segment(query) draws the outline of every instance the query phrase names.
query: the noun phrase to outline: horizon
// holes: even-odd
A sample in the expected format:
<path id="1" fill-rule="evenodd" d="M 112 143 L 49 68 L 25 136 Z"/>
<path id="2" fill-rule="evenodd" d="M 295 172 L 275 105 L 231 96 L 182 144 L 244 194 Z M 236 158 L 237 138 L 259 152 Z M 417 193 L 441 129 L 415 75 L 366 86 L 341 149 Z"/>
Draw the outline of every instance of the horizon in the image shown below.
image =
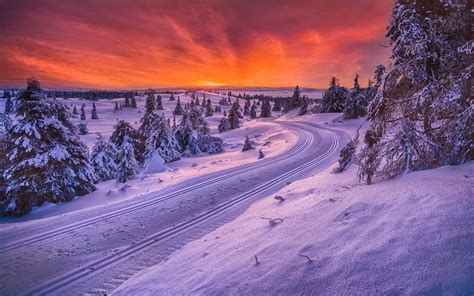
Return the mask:
<path id="1" fill-rule="evenodd" d="M 4 70 L 0 77 L 1 87 L 22 87 L 27 77 L 35 77 L 49 88 L 116 89 L 218 87 L 289 87 L 297 85 L 308 88 L 326 88 L 332 75 L 340 78 L 341 84 L 351 86 L 355 75 L 359 73 L 363 86 L 372 75 L 376 65 L 387 63 L 390 51 L 385 33 L 392 5 L 391 1 L 366 0 L 357 2 L 337 0 L 329 8 L 322 0 L 306 1 L 243 3 L 239 1 L 223 1 L 205 0 L 194 3 L 162 1 L 151 3 L 144 1 L 117 1 L 112 8 L 105 3 L 92 2 L 85 8 L 75 1 L 67 1 L 60 4 L 50 0 L 30 2 L 20 1 L 0 3 L 0 31 L 4 44 L 0 52 L 0 64 Z"/>

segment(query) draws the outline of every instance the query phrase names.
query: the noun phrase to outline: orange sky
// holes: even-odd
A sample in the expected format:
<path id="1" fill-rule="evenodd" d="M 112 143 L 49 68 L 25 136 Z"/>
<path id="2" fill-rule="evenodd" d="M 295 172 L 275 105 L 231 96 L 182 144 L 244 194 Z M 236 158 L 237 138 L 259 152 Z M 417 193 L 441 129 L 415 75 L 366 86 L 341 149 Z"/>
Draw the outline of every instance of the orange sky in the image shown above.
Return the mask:
<path id="1" fill-rule="evenodd" d="M 379 45 L 388 43 L 384 36 L 393 2 L 388 0 L 365 0 L 351 1 L 337 0 L 287 1 L 265 0 L 176 0 L 170 1 L 132 0 L 20 0 L 10 1 L 0 0 L 0 86 L 23 86 L 27 77 L 36 76 L 45 87 L 88 87 L 121 88 L 204 85 L 265 86 L 292 86 L 297 84 L 307 87 L 326 87 L 331 76 L 336 75 L 343 84 L 350 85 L 356 73 L 360 73 L 364 85 L 378 63 L 387 63 L 390 50 Z"/>

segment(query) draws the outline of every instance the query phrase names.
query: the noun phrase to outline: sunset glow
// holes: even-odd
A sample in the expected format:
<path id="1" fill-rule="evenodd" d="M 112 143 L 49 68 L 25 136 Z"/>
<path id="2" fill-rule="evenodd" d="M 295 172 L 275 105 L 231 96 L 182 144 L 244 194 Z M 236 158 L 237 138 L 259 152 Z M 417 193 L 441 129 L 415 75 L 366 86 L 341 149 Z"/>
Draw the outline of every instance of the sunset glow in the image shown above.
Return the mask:
<path id="1" fill-rule="evenodd" d="M 332 75 L 338 76 L 344 84 L 350 84 L 355 74 L 360 73 L 364 85 L 377 64 L 386 62 L 390 50 L 380 45 L 388 44 L 384 36 L 392 1 L 368 0 L 354 1 L 334 0 L 329 6 L 326 0 L 298 1 L 131 1 L 55 1 L 51 0 L 33 1 L 0 1 L 0 33 L 2 45 L 0 49 L 0 86 L 23 85 L 26 77 L 35 76 L 48 86 L 95 87 L 125 88 L 132 87 L 204 85 L 209 86 L 231 85 L 240 86 L 289 86 L 298 84 L 309 87 L 325 87 Z"/>

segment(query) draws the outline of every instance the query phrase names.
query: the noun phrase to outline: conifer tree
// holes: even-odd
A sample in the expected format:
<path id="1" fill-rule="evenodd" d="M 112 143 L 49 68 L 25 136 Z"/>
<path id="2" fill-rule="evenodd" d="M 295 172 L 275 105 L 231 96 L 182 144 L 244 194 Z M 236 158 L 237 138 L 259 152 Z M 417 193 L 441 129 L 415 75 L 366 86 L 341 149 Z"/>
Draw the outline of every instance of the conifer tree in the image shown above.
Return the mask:
<path id="1" fill-rule="evenodd" d="M 227 117 L 225 116 L 223 116 L 220 120 L 218 127 L 219 132 L 223 132 L 231 129 L 229 121 Z"/>
<path id="2" fill-rule="evenodd" d="M 254 119 L 257 118 L 257 113 L 256 111 L 257 107 L 255 103 L 253 103 L 251 107 L 250 114 L 250 118 Z"/>
<path id="3" fill-rule="evenodd" d="M 240 127 L 240 119 L 239 119 L 241 116 L 239 110 L 238 104 L 235 102 L 230 110 L 228 114 L 228 118 L 229 124 L 231 129 L 235 129 Z"/>
<path id="4" fill-rule="evenodd" d="M 156 100 L 156 110 L 164 110 L 162 102 L 162 97 L 159 95 L 157 95 Z"/>
<path id="5" fill-rule="evenodd" d="M 22 215 L 27 213 L 35 206 L 39 206 L 46 202 L 54 203 L 71 200 L 74 196 L 87 194 L 95 190 L 93 183 L 93 174 L 89 161 L 87 148 L 79 139 L 75 126 L 70 120 L 67 108 L 57 100 L 44 100 L 44 95 L 37 80 L 33 79 L 28 79 L 27 89 L 19 95 L 16 113 L 20 118 L 10 130 L 9 137 L 9 144 L 11 148 L 8 154 L 10 165 L 4 175 L 8 186 L 3 211 L 7 215 Z"/>
<path id="6" fill-rule="evenodd" d="M 265 156 L 262 150 L 263 149 L 259 149 L 259 154 L 258 159 L 263 159 Z"/>
<path id="7" fill-rule="evenodd" d="M 174 115 L 182 115 L 184 110 L 183 109 L 181 105 L 179 97 L 178 97 L 177 101 L 176 106 L 173 112 Z"/>
<path id="8" fill-rule="evenodd" d="M 117 101 L 115 101 L 114 111 L 112 112 L 116 112 L 120 110 L 119 105 Z"/>
<path id="9" fill-rule="evenodd" d="M 73 110 L 73 112 L 71 112 L 75 115 L 78 115 L 79 114 L 77 110 L 76 105 L 74 105 Z"/>
<path id="10" fill-rule="evenodd" d="M 180 158 L 180 146 L 170 125 L 168 120 L 161 116 L 158 116 L 151 127 L 150 136 L 146 139 L 145 146 L 145 150 L 144 159 L 150 159 L 156 151 L 157 151 L 166 163 L 181 159 Z"/>
<path id="11" fill-rule="evenodd" d="M 391 41 L 392 46 L 391 69 L 383 79 L 383 71 L 376 71 L 383 85 L 369 105 L 367 118 L 371 121 L 364 140 L 365 146 L 359 155 L 360 162 L 359 177 L 371 183 L 375 177 L 386 178 L 393 178 L 408 172 L 432 168 L 446 164 L 458 164 L 474 159 L 473 147 L 472 78 L 472 52 L 466 50 L 472 42 L 471 37 L 463 33 L 466 26 L 472 22 L 472 14 L 468 1 L 442 1 L 436 2 L 397 0 L 392 13 L 391 21 L 387 34 Z"/>
<path id="12" fill-rule="evenodd" d="M 169 101 L 174 101 L 175 99 L 174 95 L 172 92 L 169 98 Z"/>
<path id="13" fill-rule="evenodd" d="M 130 107 L 133 108 L 137 108 L 137 104 L 135 96 L 132 95 L 131 98 Z"/>
<path id="14" fill-rule="evenodd" d="M 127 134 L 123 139 L 122 145 L 120 146 L 117 157 L 118 158 L 117 173 L 117 182 L 124 183 L 133 178 L 138 174 L 139 166 L 137 161 L 135 157 L 134 148 L 134 140 L 131 136 Z"/>
<path id="15" fill-rule="evenodd" d="M 298 115 L 305 115 L 308 111 L 308 101 L 306 97 L 302 97 L 301 100 L 302 102 L 301 107 L 299 111 Z"/>
<path id="16" fill-rule="evenodd" d="M 244 109 L 244 116 L 249 116 L 250 114 L 250 109 L 251 107 L 250 100 L 245 100 Z"/>
<path id="17" fill-rule="evenodd" d="M 261 112 L 260 117 L 263 118 L 267 118 L 272 116 L 271 111 L 271 105 L 269 99 L 264 99 L 263 103 L 262 104 Z"/>
<path id="18" fill-rule="evenodd" d="M 243 152 L 251 149 L 254 149 L 254 147 L 253 147 L 251 142 L 247 134 L 245 140 L 242 150 Z"/>
<path id="19" fill-rule="evenodd" d="M 126 94 L 125 97 L 124 103 L 123 107 L 130 107 L 131 105 L 130 99 L 128 94 Z"/>
<path id="20" fill-rule="evenodd" d="M 275 98 L 274 103 L 272 110 L 272 111 L 276 112 L 280 112 L 282 109 L 282 99 L 280 98 Z"/>
<path id="21" fill-rule="evenodd" d="M 86 120 L 85 109 L 85 104 L 82 104 L 81 108 L 81 112 L 80 119 L 82 120 Z"/>
<path id="22" fill-rule="evenodd" d="M 196 108 L 192 108 L 188 113 L 189 119 L 190 120 L 192 124 L 192 128 L 197 131 L 201 134 L 205 135 L 209 134 L 210 130 L 209 126 L 205 118 L 203 117 L 201 109 Z"/>
<path id="23" fill-rule="evenodd" d="M 176 138 L 180 146 L 180 151 L 185 155 L 195 155 L 201 152 L 197 141 L 197 137 L 193 130 L 191 121 L 188 114 L 184 113 L 180 122 L 177 127 L 176 134 Z"/>
<path id="24" fill-rule="evenodd" d="M 195 104 L 195 106 L 200 106 L 200 102 L 198 97 L 196 97 Z M 203 102 L 204 104 L 204 101 Z"/>
<path id="25" fill-rule="evenodd" d="M 141 125 L 138 129 L 139 142 L 136 157 L 139 161 L 143 161 L 146 153 L 146 141 L 150 136 L 152 132 L 155 122 L 158 118 L 158 116 L 155 112 L 156 109 L 155 104 L 155 100 L 152 94 L 149 94 L 146 100 L 145 105 L 145 112 L 143 116 L 140 120 Z"/>
<path id="26" fill-rule="evenodd" d="M 6 99 L 4 113 L 6 114 L 10 114 L 14 112 L 13 107 L 13 102 L 11 98 L 11 97 L 8 96 Z"/>
<path id="27" fill-rule="evenodd" d="M 338 81 L 336 77 L 332 77 L 330 83 L 329 89 L 325 91 L 322 101 L 320 112 L 324 113 L 337 112 L 342 112 L 344 108 L 345 103 L 348 93 L 347 89 L 340 86 Z"/>
<path id="28" fill-rule="evenodd" d="M 210 99 L 207 99 L 206 106 L 205 117 L 209 117 L 213 116 L 214 110 L 213 112 L 212 104 Z"/>
<path id="29" fill-rule="evenodd" d="M 98 119 L 99 119 L 96 108 L 95 102 L 93 102 L 91 114 L 91 119 L 97 120 Z"/>
<path id="30" fill-rule="evenodd" d="M 100 134 L 98 134 L 97 142 L 95 144 L 92 150 L 91 157 L 91 163 L 94 170 L 95 182 L 99 182 L 114 179 L 117 177 L 117 166 L 116 162 L 117 156 L 117 151 L 114 145 L 105 140 L 105 138 Z"/>
<path id="31" fill-rule="evenodd" d="M 115 145 L 116 149 L 120 149 L 126 136 L 127 136 L 132 139 L 132 144 L 133 144 L 136 151 L 134 152 L 138 153 L 138 142 L 139 136 L 137 132 L 131 125 L 131 124 L 124 120 L 120 120 L 114 127 L 114 130 L 109 140 L 111 143 Z"/>
<path id="32" fill-rule="evenodd" d="M 78 126 L 78 131 L 80 135 L 87 135 L 88 133 L 87 123 L 79 123 Z"/>
<path id="33" fill-rule="evenodd" d="M 365 92 L 360 88 L 359 79 L 359 75 L 357 74 L 354 80 L 354 86 L 349 95 L 346 101 L 344 109 L 344 119 L 351 119 L 366 116 L 366 108 L 368 103 L 365 96 Z"/>

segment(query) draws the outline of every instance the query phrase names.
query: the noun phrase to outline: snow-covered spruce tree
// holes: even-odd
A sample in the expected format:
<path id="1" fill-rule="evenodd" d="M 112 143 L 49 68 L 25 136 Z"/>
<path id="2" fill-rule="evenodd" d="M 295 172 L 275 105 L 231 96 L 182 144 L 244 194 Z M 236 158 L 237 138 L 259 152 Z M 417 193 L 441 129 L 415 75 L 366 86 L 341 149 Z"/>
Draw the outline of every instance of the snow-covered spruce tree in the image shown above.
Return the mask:
<path id="1" fill-rule="evenodd" d="M 352 119 L 365 116 L 366 114 L 366 108 L 368 103 L 365 94 L 364 90 L 360 88 L 359 79 L 359 75 L 357 74 L 354 80 L 354 86 L 351 90 L 349 95 L 346 101 L 344 109 L 344 119 Z"/>
<path id="2" fill-rule="evenodd" d="M 6 99 L 4 113 L 7 114 L 12 114 L 14 111 L 13 101 L 12 101 L 11 97 L 7 97 Z"/>
<path id="3" fill-rule="evenodd" d="M 248 116 L 250 115 L 250 111 L 251 105 L 250 100 L 247 100 L 246 98 L 244 105 L 244 110 L 243 114 L 244 116 Z"/>
<path id="4" fill-rule="evenodd" d="M 224 151 L 223 145 L 223 141 L 221 138 L 208 135 L 203 135 L 201 133 L 198 137 L 198 141 L 199 149 L 203 152 L 205 152 L 209 154 L 214 154 L 219 153 Z"/>
<path id="5" fill-rule="evenodd" d="M 172 92 L 169 98 L 169 101 L 174 101 L 175 99 L 174 95 Z"/>
<path id="6" fill-rule="evenodd" d="M 120 110 L 118 102 L 116 100 L 113 112 L 115 113 L 116 112 Z"/>
<path id="7" fill-rule="evenodd" d="M 384 75 L 386 71 L 385 65 L 379 64 L 376 68 L 374 72 L 374 77 L 375 85 L 372 85 L 371 81 L 369 78 L 369 83 L 367 88 L 365 90 L 364 94 L 368 103 L 369 103 L 374 99 L 377 94 L 377 93 L 382 85 Z"/>
<path id="8" fill-rule="evenodd" d="M 214 109 L 214 113 L 221 113 L 222 111 L 221 107 L 218 105 L 216 105 Z"/>
<path id="9" fill-rule="evenodd" d="M 212 107 L 212 103 L 210 99 L 206 99 L 208 100 L 206 102 L 205 117 L 209 117 L 213 116 L 214 112 L 213 108 Z"/>
<path id="10" fill-rule="evenodd" d="M 223 132 L 231 129 L 229 121 L 227 117 L 225 116 L 223 116 L 220 120 L 218 127 L 219 132 Z"/>
<path id="11" fill-rule="evenodd" d="M 247 134 L 245 140 L 242 150 L 243 152 L 251 149 L 254 149 L 254 147 L 253 147 L 251 142 Z"/>
<path id="12" fill-rule="evenodd" d="M 95 102 L 93 102 L 91 114 L 91 119 L 97 120 L 98 119 L 99 119 L 97 112 L 97 111 L 96 107 Z"/>
<path id="13" fill-rule="evenodd" d="M 117 151 L 114 145 L 107 141 L 105 139 L 101 134 L 98 134 L 97 142 L 95 144 L 92 150 L 90 161 L 94 170 L 95 182 L 99 182 L 114 179 L 117 177 L 117 166 L 116 162 L 117 156 Z"/>
<path id="14" fill-rule="evenodd" d="M 196 97 L 195 104 L 195 106 L 200 106 L 200 102 L 198 97 Z M 203 102 L 204 104 L 204 101 Z"/>
<path id="15" fill-rule="evenodd" d="M 74 124 L 69 120 L 69 112 L 63 104 L 55 100 L 45 100 L 39 82 L 34 79 L 28 79 L 27 89 L 19 95 L 16 114 L 19 119 L 11 129 L 9 135 L 9 146 L 12 147 L 8 153 L 9 167 L 4 174 L 8 185 L 6 195 L 6 200 L 2 212 L 6 215 L 22 215 L 27 213 L 35 206 L 39 206 L 46 202 L 54 203 L 71 200 L 75 196 L 84 195 L 95 190 L 93 183 L 93 175 L 89 160 L 87 147 L 79 140 Z"/>
<path id="16" fill-rule="evenodd" d="M 258 159 L 263 159 L 265 156 L 262 150 L 263 149 L 259 149 L 259 154 Z"/>
<path id="17" fill-rule="evenodd" d="M 87 123 L 79 123 L 78 126 L 78 133 L 81 135 L 87 135 L 88 133 Z"/>
<path id="18" fill-rule="evenodd" d="M 157 95 L 156 100 L 156 110 L 164 110 L 162 102 L 162 97 L 159 95 Z"/>
<path id="19" fill-rule="evenodd" d="M 132 95 L 131 98 L 130 107 L 133 108 L 137 108 L 137 104 L 136 99 L 134 95 Z"/>
<path id="20" fill-rule="evenodd" d="M 395 5 L 387 35 L 392 41 L 392 67 L 383 80 L 383 88 L 370 104 L 368 118 L 372 121 L 365 138 L 366 147 L 361 151 L 359 177 L 370 183 L 374 177 L 393 178 L 410 171 L 426 169 L 445 164 L 458 164 L 473 159 L 472 128 L 473 123 L 472 114 L 472 76 L 474 69 L 471 53 L 460 50 L 471 41 L 469 35 L 465 33 L 465 27 L 471 23 L 470 7 L 468 1 L 445 1 L 433 2 L 398 0 Z"/>
<path id="21" fill-rule="evenodd" d="M 176 106 L 173 112 L 174 115 L 182 115 L 184 110 L 183 109 L 181 105 L 181 103 L 179 97 L 178 98 L 176 104 Z"/>
<path id="22" fill-rule="evenodd" d="M 201 134 L 206 135 L 210 133 L 210 129 L 208 124 L 205 118 L 203 117 L 202 112 L 200 108 L 191 108 L 189 112 L 188 113 L 189 118 L 192 124 L 192 128 L 197 131 Z"/>
<path id="23" fill-rule="evenodd" d="M 153 122 L 149 136 L 146 138 L 144 159 L 147 160 L 151 158 L 155 152 L 158 152 L 165 162 L 167 163 L 181 159 L 180 150 L 180 146 L 170 125 L 168 120 L 161 116 L 158 116 L 156 120 Z"/>
<path id="24" fill-rule="evenodd" d="M 269 99 L 264 99 L 264 102 L 263 100 L 260 116 L 262 118 L 267 118 L 272 116 L 271 111 L 271 105 Z"/>
<path id="25" fill-rule="evenodd" d="M 180 146 L 180 150 L 182 154 L 187 155 L 195 155 L 201 152 L 197 140 L 197 132 L 194 131 L 192 127 L 192 123 L 187 113 L 184 113 L 177 127 L 175 135 L 178 142 Z"/>
<path id="26" fill-rule="evenodd" d="M 131 136 L 127 134 L 124 138 L 122 144 L 119 149 L 117 156 L 118 163 L 117 168 L 117 182 L 124 183 L 133 178 L 138 174 L 139 166 L 138 162 L 135 157 L 134 146 L 134 140 Z"/>
<path id="27" fill-rule="evenodd" d="M 343 111 L 348 92 L 346 88 L 340 86 L 338 81 L 336 77 L 332 77 L 330 82 L 330 86 L 325 92 L 323 96 L 322 101 L 320 108 L 320 112 L 322 113 L 339 112 Z"/>
<path id="28" fill-rule="evenodd" d="M 77 110 L 76 105 L 74 105 L 73 108 L 72 114 L 74 115 L 78 115 L 79 114 Z"/>
<path id="29" fill-rule="evenodd" d="M 254 102 L 251 107 L 250 114 L 250 118 L 254 119 L 257 118 L 257 106 Z"/>
<path id="30" fill-rule="evenodd" d="M 139 138 L 140 138 L 137 131 L 131 126 L 131 124 L 124 120 L 120 120 L 114 127 L 114 130 L 109 140 L 112 144 L 114 144 L 117 150 L 119 150 L 122 145 L 124 140 L 126 137 L 130 137 L 132 139 L 132 143 L 135 149 L 135 154 L 136 156 L 139 152 Z"/>
<path id="31" fill-rule="evenodd" d="M 3 205 L 6 201 L 6 191 L 7 185 L 6 181 L 4 177 L 4 173 L 8 166 L 9 162 L 7 156 L 8 149 L 7 145 L 9 142 L 8 131 L 11 127 L 11 123 L 6 122 L 11 120 L 7 114 L 0 114 L 0 209 L 2 209 Z"/>
<path id="32" fill-rule="evenodd" d="M 272 111 L 275 112 L 280 112 L 282 109 L 282 98 L 275 98 L 274 100 L 274 104 L 272 108 Z"/>
<path id="33" fill-rule="evenodd" d="M 301 100 L 302 102 L 301 107 L 299 111 L 298 115 L 305 115 L 308 111 L 308 101 L 306 97 L 302 97 Z"/>
<path id="34" fill-rule="evenodd" d="M 85 104 L 82 104 L 81 109 L 80 119 L 82 120 L 86 120 L 85 109 Z"/>
<path id="35" fill-rule="evenodd" d="M 128 94 L 126 94 L 125 97 L 123 107 L 130 107 L 131 105 L 130 99 Z"/>
<path id="36" fill-rule="evenodd" d="M 140 120 L 141 125 L 138 129 L 138 135 L 139 137 L 138 142 L 138 147 L 136 157 L 139 161 L 143 161 L 145 157 L 145 154 L 148 154 L 146 150 L 146 141 L 151 135 L 153 131 L 155 121 L 158 119 L 158 115 L 155 112 L 155 100 L 152 94 L 148 94 L 145 104 L 145 111 L 143 116 Z"/>
<path id="37" fill-rule="evenodd" d="M 239 111 L 239 107 L 237 103 L 235 102 L 234 102 L 228 114 L 228 120 L 230 128 L 231 129 L 235 129 L 240 127 L 240 118 L 242 117 Z"/>
<path id="38" fill-rule="evenodd" d="M 338 159 L 339 166 L 334 169 L 334 173 L 341 173 L 346 170 L 353 161 L 356 151 L 357 146 L 357 142 L 355 140 L 351 140 L 341 151 L 339 161 Z"/>

